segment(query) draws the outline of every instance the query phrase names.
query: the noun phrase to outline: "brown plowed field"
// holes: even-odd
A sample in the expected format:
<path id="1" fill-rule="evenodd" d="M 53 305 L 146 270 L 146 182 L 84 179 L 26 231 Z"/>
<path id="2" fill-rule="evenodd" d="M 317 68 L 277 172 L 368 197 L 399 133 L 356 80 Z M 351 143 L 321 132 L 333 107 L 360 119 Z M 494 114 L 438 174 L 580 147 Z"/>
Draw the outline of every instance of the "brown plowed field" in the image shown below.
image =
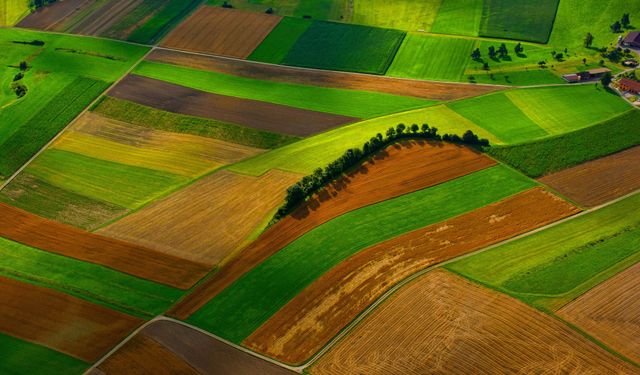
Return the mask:
<path id="1" fill-rule="evenodd" d="M 594 288 L 558 311 L 560 316 L 584 330 L 617 351 L 635 361 L 640 363 L 640 262 Z"/>
<path id="2" fill-rule="evenodd" d="M 63 1 L 58 1 L 48 6 L 43 7 L 32 13 L 21 21 L 17 26 L 24 28 L 28 28 L 42 30 L 53 30 L 66 19 L 88 7 L 96 1 L 94 0 L 65 0 Z"/>
<path id="3" fill-rule="evenodd" d="M 134 374 L 172 375 L 176 374 L 187 375 L 191 374 L 195 375 L 199 374 L 196 370 L 169 350 L 154 340 L 143 334 L 137 334 L 120 349 L 116 353 L 112 355 L 104 362 L 99 365 L 98 370 L 107 375 Z"/>
<path id="4" fill-rule="evenodd" d="M 592 161 L 543 177 L 539 181 L 552 187 L 576 202 L 587 207 L 593 207 L 626 195 L 640 188 L 640 146 L 635 147 L 603 158 Z"/>
<path id="5" fill-rule="evenodd" d="M 31 214 L 15 207 L 0 203 L 0 236 L 33 247 L 81 260 L 101 265 L 142 278 L 183 289 L 188 289 L 204 276 L 210 270 L 204 265 L 175 257 L 140 246 L 94 234 Z"/>
<path id="6" fill-rule="evenodd" d="M 301 109 L 282 105 L 209 93 L 162 81 L 135 75 L 129 75 L 110 91 L 109 95 L 166 111 L 182 114 L 209 118 L 278 133 L 301 136 L 307 136 L 345 124 L 359 121 L 357 118 Z"/>
<path id="7" fill-rule="evenodd" d="M 234 173 L 222 170 L 202 179 L 192 185 L 148 206 L 141 210 L 120 220 L 100 231 L 101 234 L 145 245 L 174 256 L 213 266 L 218 263 L 243 244 L 247 237 L 269 218 L 269 214 L 282 202 L 287 187 L 299 180 L 299 175 L 273 170 L 258 178 Z"/>
<path id="8" fill-rule="evenodd" d="M 241 11 L 216 7 L 203 6 L 177 27 L 162 41 L 161 45 L 165 47 L 208 53 L 239 58 L 247 58 L 280 21 L 283 17 L 272 15 Z"/>
<path id="9" fill-rule="evenodd" d="M 390 146 L 382 153 L 356 170 L 330 186 L 312 198 L 303 206 L 267 230 L 254 242 L 241 252 L 239 257 L 226 266 L 187 297 L 173 310 L 173 314 L 181 319 L 185 319 L 212 298 L 242 275 L 294 240 L 315 227 L 347 212 L 369 205 L 431 186 L 495 165 L 494 161 L 481 154 L 466 148 L 443 143 L 405 142 L 400 145 Z"/>
<path id="10" fill-rule="evenodd" d="M 289 83 L 348 89 L 371 91 L 436 100 L 452 100 L 476 96 L 504 89 L 502 86 L 434 82 L 343 72 L 308 69 L 228 59 L 222 57 L 197 55 L 183 52 L 160 49 L 156 49 L 148 56 L 147 60 L 167 63 L 250 78 Z"/>
<path id="11" fill-rule="evenodd" d="M 638 369 L 607 352 L 557 320 L 536 310 L 512 298 L 478 286 L 445 271 L 435 270 L 406 286 L 377 309 L 315 364 L 311 369 L 311 374 L 392 374 L 417 375 L 436 373 L 471 374 L 520 373 L 525 374 L 592 374 L 639 373 Z"/>
<path id="12" fill-rule="evenodd" d="M 258 374 L 263 375 L 292 375 L 296 373 L 246 353 L 214 338 L 184 325 L 166 320 L 158 320 L 146 327 L 128 343 L 97 368 L 108 374 L 117 374 L 132 373 L 127 370 L 129 365 L 141 374 L 176 374 L 188 373 L 250 375 Z M 170 360 L 169 366 L 174 369 L 168 372 L 162 368 L 165 354 Z M 180 368 L 184 368 L 185 372 L 179 372 Z"/>
<path id="13" fill-rule="evenodd" d="M 540 188 L 535 188 L 447 221 L 428 226 L 384 242 L 359 252 L 341 263 L 320 278 L 303 291 L 245 340 L 243 344 L 253 349 L 288 363 L 301 363 L 307 360 L 393 285 L 421 269 L 488 246 L 579 212 L 577 208 Z"/>
<path id="14" fill-rule="evenodd" d="M 138 326 L 142 324 L 142 320 L 53 290 L 1 277 L 0 278 L 0 331 L 9 335 L 46 346 L 85 361 L 92 362 L 104 354 Z"/>
<path id="15" fill-rule="evenodd" d="M 96 36 L 101 34 L 120 21 L 121 18 L 125 16 L 141 4 L 143 0 L 112 0 L 93 12 L 79 23 L 71 29 L 72 32 L 85 35 L 92 35 Z"/>

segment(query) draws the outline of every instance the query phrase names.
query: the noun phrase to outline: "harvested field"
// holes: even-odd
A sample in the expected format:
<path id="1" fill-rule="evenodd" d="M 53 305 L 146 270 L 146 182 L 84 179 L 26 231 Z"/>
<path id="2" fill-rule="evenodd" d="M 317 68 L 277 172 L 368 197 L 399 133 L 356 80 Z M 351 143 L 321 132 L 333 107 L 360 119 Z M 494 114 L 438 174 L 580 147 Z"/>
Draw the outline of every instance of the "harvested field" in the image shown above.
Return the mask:
<path id="1" fill-rule="evenodd" d="M 124 17 L 132 11 L 144 1 L 142 0 L 113 0 L 108 2 L 103 6 L 97 9 L 69 30 L 74 33 L 86 35 L 97 36 L 105 32 L 120 21 Z"/>
<path id="2" fill-rule="evenodd" d="M 424 268 L 507 239 L 579 212 L 577 208 L 540 188 L 535 188 L 447 221 L 429 226 L 386 241 L 362 251 L 344 261 L 310 285 L 242 343 L 248 347 L 288 363 L 301 363 L 307 360 L 314 354 L 368 306 L 399 281 Z"/>
<path id="3" fill-rule="evenodd" d="M 30 246 L 58 254 L 89 262 L 106 266 L 138 277 L 183 289 L 189 289 L 210 270 L 206 266 L 155 251 L 136 245 L 94 234 L 72 227 L 39 217 L 22 210 L 0 203 L 0 236 Z"/>
<path id="4" fill-rule="evenodd" d="M 376 75 L 356 74 L 345 72 L 305 69 L 276 65 L 263 64 L 247 61 L 234 60 L 213 56 L 205 56 L 160 49 L 156 49 L 148 56 L 147 60 L 166 63 L 239 76 L 249 78 L 327 87 L 380 92 L 436 100 L 451 100 L 471 97 L 503 89 L 501 86 L 432 82 L 389 77 Z"/>
<path id="5" fill-rule="evenodd" d="M 246 126 L 257 129 L 292 135 L 306 136 L 345 124 L 357 121 L 356 118 L 300 109 L 293 107 L 209 93 L 153 79 L 135 75 L 129 75 L 108 93 L 112 96 L 170 112 L 208 118 Z"/>
<path id="6" fill-rule="evenodd" d="M 220 7 L 210 7 L 206 6 L 201 8 L 172 31 L 160 44 L 165 47 L 216 54 L 244 59 L 251 54 L 254 50 L 280 21 L 283 17 L 271 15 L 227 9 Z"/>
<path id="7" fill-rule="evenodd" d="M 444 271 L 437 270 L 426 275 L 401 290 L 378 308 L 311 368 L 311 374 L 384 374 L 397 373 L 408 374 L 443 373 L 572 373 L 576 374 L 597 373 L 638 373 L 638 369 L 607 352 L 557 320 L 507 296 L 480 287 Z"/>
<path id="8" fill-rule="evenodd" d="M 576 202 L 587 207 L 593 207 L 628 194 L 640 188 L 640 145 L 630 149 L 599 159 L 595 160 L 542 177 L 539 181 L 552 187 Z"/>
<path id="9" fill-rule="evenodd" d="M 638 312 L 640 308 L 640 262 L 601 284 L 559 310 L 558 315 L 592 335 L 617 351 L 635 361 L 640 363 L 640 316 Z"/>
<path id="10" fill-rule="evenodd" d="M 406 142 L 401 145 L 392 146 L 345 177 L 339 180 L 312 198 L 307 203 L 263 233 L 259 238 L 244 249 L 239 258 L 227 265 L 192 294 L 173 311 L 180 319 L 185 319 L 225 288 L 245 273 L 308 231 L 336 217 L 353 210 L 444 182 L 469 173 L 495 165 L 492 160 L 470 149 L 449 144 Z"/>
<path id="11" fill-rule="evenodd" d="M 87 362 L 95 361 L 143 322 L 139 319 L 50 289 L 40 287 L 6 278 L 0 276 L 0 306 L 0 331 L 15 337 L 43 345 Z"/>
<path id="12" fill-rule="evenodd" d="M 213 266 L 244 244 L 250 234 L 259 229 L 261 224 L 265 223 L 269 215 L 281 202 L 288 187 L 299 179 L 299 175 L 273 170 L 258 178 L 222 171 L 204 178 L 194 184 L 144 208 L 99 231 L 101 234 L 141 244 L 174 256 Z"/>
<path id="13" fill-rule="evenodd" d="M 56 30 L 58 25 L 62 23 L 65 20 L 80 12 L 95 2 L 97 0 L 67 0 L 63 1 L 58 1 L 50 5 L 41 8 L 35 11 L 21 21 L 17 26 L 19 27 L 42 30 Z"/>
<path id="14" fill-rule="evenodd" d="M 187 370 L 186 366 L 201 374 L 268 375 L 292 375 L 296 373 L 246 353 L 187 326 L 167 320 L 159 320 L 146 327 L 132 339 L 133 344 L 127 344 L 97 368 L 107 374 L 118 374 L 123 373 L 120 369 L 127 369 L 128 362 L 145 374 L 161 374 L 165 372 L 158 366 L 163 360 L 165 353 L 171 358 L 182 362 L 181 367 Z"/>

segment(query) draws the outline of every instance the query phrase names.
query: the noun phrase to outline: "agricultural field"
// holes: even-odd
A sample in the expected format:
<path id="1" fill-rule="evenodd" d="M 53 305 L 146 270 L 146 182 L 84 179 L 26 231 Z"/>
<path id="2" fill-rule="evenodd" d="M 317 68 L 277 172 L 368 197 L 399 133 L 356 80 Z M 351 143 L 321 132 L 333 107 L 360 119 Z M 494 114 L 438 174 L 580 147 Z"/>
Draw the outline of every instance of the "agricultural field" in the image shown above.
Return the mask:
<path id="1" fill-rule="evenodd" d="M 0 26 L 4 27 L 8 26 L 12 26 L 29 12 L 29 4 L 27 0 L 5 0 L 0 6 Z"/>
<path id="2" fill-rule="evenodd" d="M 0 364 L 0 371 L 9 374 L 26 374 L 35 373 L 49 375 L 54 375 L 60 372 L 64 372 L 70 374 L 80 374 L 89 366 L 82 361 L 49 348 L 18 339 L 4 334 L 0 334 L 0 349 L 3 354 L 2 362 Z"/>
<path id="3" fill-rule="evenodd" d="M 525 0 L 484 0 L 483 11 L 480 28 L 480 36 L 509 39 L 523 40 L 542 43 L 546 43 L 551 32 L 560 0 L 544 0 L 533 3 Z"/>
<path id="4" fill-rule="evenodd" d="M 444 271 L 438 270 L 423 276 L 400 290 L 361 323 L 343 340 L 310 368 L 310 374 L 354 373 L 383 374 L 401 372 L 407 374 L 421 374 L 428 372 L 468 373 L 473 372 L 511 372 L 525 369 L 531 372 L 553 371 L 558 372 L 635 373 L 638 369 L 606 351 L 553 318 L 532 309 L 518 301 L 477 285 Z"/>

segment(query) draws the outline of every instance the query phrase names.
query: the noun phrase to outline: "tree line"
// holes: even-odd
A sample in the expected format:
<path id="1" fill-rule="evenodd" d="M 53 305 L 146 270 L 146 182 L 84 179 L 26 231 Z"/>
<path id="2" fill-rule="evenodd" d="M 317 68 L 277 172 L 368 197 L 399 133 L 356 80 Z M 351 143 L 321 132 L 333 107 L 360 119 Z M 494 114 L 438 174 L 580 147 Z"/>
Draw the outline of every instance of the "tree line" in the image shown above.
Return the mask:
<path id="1" fill-rule="evenodd" d="M 355 166 L 360 164 L 370 157 L 392 144 L 405 139 L 422 139 L 470 145 L 476 147 L 489 147 L 489 140 L 480 138 L 469 129 L 461 136 L 454 134 L 448 134 L 440 135 L 437 128 L 424 124 L 420 127 L 416 124 L 407 127 L 403 124 L 399 124 L 395 127 L 390 127 L 386 132 L 384 137 L 380 132 L 363 144 L 362 148 L 351 148 L 345 151 L 344 154 L 323 168 L 318 168 L 310 175 L 305 176 L 299 181 L 287 189 L 287 193 L 283 203 L 276 212 L 270 224 L 277 222 L 289 214 L 302 203 L 333 181 Z"/>

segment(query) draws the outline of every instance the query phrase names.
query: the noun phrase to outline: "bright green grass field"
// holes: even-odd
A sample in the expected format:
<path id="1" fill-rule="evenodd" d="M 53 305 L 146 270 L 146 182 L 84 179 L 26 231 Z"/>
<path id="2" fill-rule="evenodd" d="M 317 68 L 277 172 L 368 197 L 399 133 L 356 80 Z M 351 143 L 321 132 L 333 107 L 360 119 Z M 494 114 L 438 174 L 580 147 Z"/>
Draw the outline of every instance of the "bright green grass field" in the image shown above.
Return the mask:
<path id="1" fill-rule="evenodd" d="M 451 34 L 473 36 L 478 36 L 483 7 L 483 0 L 442 0 L 440 7 L 438 9 L 437 15 L 431 28 L 430 32 L 434 33 Z"/>
<path id="2" fill-rule="evenodd" d="M 549 38 L 553 25 L 559 0 L 539 0 L 535 1 L 527 0 L 484 0 L 484 4 L 480 30 L 480 36 L 532 41 L 535 42 L 546 43 Z M 578 6 L 585 6 L 583 3 Z"/>
<path id="3" fill-rule="evenodd" d="M 81 374 L 90 366 L 79 360 L 46 347 L 31 343 L 0 333 L 0 353 L 2 353 L 0 363 L 0 373 L 8 375 L 22 375 L 26 374 L 55 375 L 62 373 L 71 375 L 76 374 Z"/>
<path id="4" fill-rule="evenodd" d="M 612 205 L 524 238 L 461 260 L 445 266 L 453 271 L 503 291 L 541 308 L 555 310 L 616 273 L 640 260 L 640 210 L 640 195 L 636 194 Z"/>
<path id="5" fill-rule="evenodd" d="M 142 25 L 135 30 L 129 35 L 128 40 L 137 43 L 148 44 L 157 42 L 165 35 L 176 25 L 192 11 L 205 0 L 166 0 L 164 6 Z"/>
<path id="6" fill-rule="evenodd" d="M 8 240 L 0 238 L 0 275 L 33 284 L 53 289 L 95 303 L 140 317 L 147 318 L 161 313 L 181 297 L 183 292 L 177 289 L 132 276 L 98 265 L 51 253 L 30 247 Z"/>
<path id="7" fill-rule="evenodd" d="M 406 37 L 386 75 L 397 77 L 452 81 L 460 81 L 474 47 L 475 41 L 471 39 L 444 37 L 410 33 Z"/>
<path id="8" fill-rule="evenodd" d="M 315 21 L 300 37 L 293 46 L 283 61 L 285 65 L 334 70 L 378 74 L 385 74 L 403 40 L 405 33 L 397 30 L 376 28 L 366 26 L 319 21 Z"/>
<path id="9" fill-rule="evenodd" d="M 518 169 L 531 177 L 538 177 L 582 163 L 596 158 L 605 156 L 625 149 L 640 144 L 640 111 L 631 109 L 619 116 L 596 125 L 565 134 L 533 142 L 510 146 L 489 148 L 488 152 L 496 158 Z"/>
<path id="10" fill-rule="evenodd" d="M 462 135 L 468 129 L 474 130 L 481 137 L 496 140 L 495 136 L 456 114 L 449 116 L 449 110 L 440 106 L 434 106 L 426 108 L 373 119 L 349 125 L 318 134 L 294 143 L 237 163 L 229 167 L 231 171 L 257 176 L 262 174 L 273 168 L 304 174 L 311 174 L 315 168 L 323 167 L 343 154 L 346 149 L 354 147 L 361 148 L 365 142 L 378 133 L 384 134 L 387 129 L 402 123 L 406 125 L 427 123 L 438 128 L 441 135 L 446 133 Z"/>
<path id="11" fill-rule="evenodd" d="M 496 166 L 439 185 L 350 212 L 328 222 L 307 233 L 244 275 L 189 318 L 189 322 L 234 342 L 239 343 L 312 282 L 346 258 L 367 247 L 410 231 L 468 212 L 522 191 L 535 185 L 533 181 L 528 179 L 504 166 Z"/>
<path id="12" fill-rule="evenodd" d="M 248 60 L 278 64 L 283 61 L 289 51 L 301 35 L 304 34 L 313 21 L 299 18 L 285 17 L 278 24 L 268 35 L 265 39 L 252 53 L 248 58 Z"/>
<path id="13" fill-rule="evenodd" d="M 85 156 L 77 153 L 53 149 L 48 149 L 29 165 L 25 171 L 57 187 L 95 200 L 107 202 L 131 209 L 135 209 L 159 196 L 188 181 L 187 177 L 150 169 L 126 165 Z"/>
<path id="14" fill-rule="evenodd" d="M 166 64 L 151 62 L 144 62 L 136 67 L 135 73 L 141 75 L 213 93 L 286 105 L 306 109 L 361 118 L 369 118 L 430 105 L 436 101 L 381 93 L 310 86 L 253 79 Z"/>

